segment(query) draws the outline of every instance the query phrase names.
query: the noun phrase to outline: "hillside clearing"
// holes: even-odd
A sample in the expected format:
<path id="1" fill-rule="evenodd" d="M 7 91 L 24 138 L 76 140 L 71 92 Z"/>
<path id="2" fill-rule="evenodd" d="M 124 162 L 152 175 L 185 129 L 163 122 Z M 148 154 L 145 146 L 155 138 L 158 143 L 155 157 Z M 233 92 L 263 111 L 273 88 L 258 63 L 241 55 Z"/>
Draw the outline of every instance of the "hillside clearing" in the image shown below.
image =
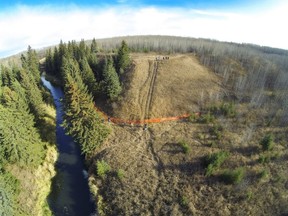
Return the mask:
<path id="1" fill-rule="evenodd" d="M 198 111 L 200 105 L 205 103 L 205 99 L 216 99 L 221 92 L 221 88 L 219 84 L 219 78 L 212 72 L 202 66 L 194 55 L 169 55 L 169 59 L 163 60 L 164 55 L 138 54 L 132 54 L 132 58 L 134 62 L 135 68 L 127 75 L 130 82 L 119 105 L 114 105 L 113 110 L 116 116 L 125 119 L 135 120 L 149 118 L 156 118 L 183 115 L 184 114 Z M 155 60 L 158 56 L 161 60 Z"/>
<path id="2" fill-rule="evenodd" d="M 253 115 L 255 119 L 259 110 L 248 111 L 239 105 L 236 116 L 215 115 L 215 119 L 210 122 L 189 122 L 188 119 L 149 125 L 147 130 L 140 125 L 121 125 L 108 123 L 113 131 L 104 145 L 97 149 L 91 163 L 89 172 L 92 185 L 99 189 L 97 195 L 100 201 L 99 208 L 107 215 L 224 215 L 280 215 L 285 211 L 285 207 L 288 202 L 286 169 L 288 152 L 284 142 L 280 144 L 271 152 L 262 153 L 258 143 L 263 134 L 272 129 L 263 127 L 256 130 L 252 124 L 260 123 L 261 119 L 250 120 Z M 169 55 L 169 61 L 164 55 L 150 54 L 132 54 L 134 65 L 125 78 L 129 80 L 120 103 L 112 105 L 115 116 L 122 119 L 139 120 L 183 115 L 185 113 L 192 113 L 222 100 L 221 94 L 225 91 L 220 84 L 221 80 L 217 75 L 199 64 L 197 57 L 191 54 L 186 55 L 182 54 Z M 222 151 L 228 152 L 229 156 L 220 167 L 214 167 L 210 176 L 206 176 L 207 167 L 203 167 L 203 159 L 209 155 Z M 98 178 L 95 165 L 99 160 L 107 162 L 111 168 L 105 177 Z M 237 180 L 237 184 L 225 184 L 222 178 L 228 178 L 234 174 L 233 170 L 244 170 Z M 285 129 L 277 128 L 279 134 L 285 133 Z M 121 178 L 117 175 L 121 169 Z M 249 120 L 253 122 L 248 125 Z"/>

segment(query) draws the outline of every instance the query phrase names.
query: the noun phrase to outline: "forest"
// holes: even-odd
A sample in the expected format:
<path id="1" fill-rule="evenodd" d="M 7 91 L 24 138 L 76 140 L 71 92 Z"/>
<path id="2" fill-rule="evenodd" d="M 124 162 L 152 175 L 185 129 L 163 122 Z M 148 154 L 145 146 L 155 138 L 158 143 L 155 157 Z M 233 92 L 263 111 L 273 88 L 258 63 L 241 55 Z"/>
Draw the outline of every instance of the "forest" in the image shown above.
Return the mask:
<path id="1" fill-rule="evenodd" d="M 222 79 L 221 83 L 226 90 L 221 94 L 214 97 L 239 103 L 248 103 L 250 108 L 257 107 L 264 111 L 260 114 L 269 121 L 275 120 L 276 124 L 286 125 L 288 120 L 287 104 L 288 98 L 285 90 L 288 83 L 287 62 L 288 51 L 275 48 L 263 47 L 251 44 L 242 44 L 214 41 L 215 40 L 187 38 L 167 36 L 132 36 L 115 38 L 87 41 L 86 45 L 83 39 L 78 45 L 74 40 L 65 44 L 61 43 L 54 50 L 48 49 L 45 68 L 47 73 L 58 78 L 63 85 L 65 75 L 61 74 L 62 58 L 68 52 L 71 57 L 78 62 L 83 82 L 87 87 L 90 93 L 97 102 L 97 98 L 114 100 L 121 94 L 121 90 L 125 85 L 125 71 L 129 70 L 130 61 L 128 52 L 137 52 L 178 53 L 191 53 L 195 54 L 201 63 L 216 73 Z M 207 95 L 203 95 L 203 102 L 211 99 Z"/>
<path id="2" fill-rule="evenodd" d="M 50 93 L 44 89 L 40 80 L 39 61 L 37 54 L 30 46 L 26 54 L 21 56 L 21 65 L 12 64 L 10 67 L 2 65 L 0 76 L 0 92 L 1 96 L 0 113 L 0 173 L 1 171 L 0 179 L 1 215 L 28 215 L 32 212 L 29 205 L 22 205 L 26 196 L 22 194 L 23 190 L 22 185 L 25 181 L 25 177 L 31 180 L 34 176 L 39 167 L 43 165 L 46 155 L 49 150 L 51 145 L 55 145 L 55 126 L 53 114 L 53 103 L 51 100 Z M 31 193 L 30 196 L 34 202 L 38 202 L 35 192 L 28 190 L 38 190 L 36 185 L 27 188 L 26 193 Z M 16 174 L 17 170 L 23 170 Z"/>
<path id="3" fill-rule="evenodd" d="M 103 187 L 120 187 L 118 183 L 114 186 L 113 182 L 116 174 L 121 181 L 126 172 L 120 167 L 115 173 L 110 172 L 111 181 L 102 176 L 111 169 L 101 156 L 101 150 L 109 138 L 120 129 L 107 125 L 105 117 L 95 108 L 95 104 L 108 114 L 113 116 L 115 109 L 115 104 L 120 105 L 129 87 L 130 77 L 136 65 L 130 55 L 136 53 L 170 55 L 177 54 L 192 55 L 204 66 L 213 72 L 219 79 L 220 92 L 209 94 L 203 91 L 198 98 L 198 111 L 205 115 L 199 117 L 192 114 L 187 120 L 192 124 L 207 125 L 209 137 L 202 134 L 203 138 L 198 138 L 207 146 L 221 149 L 218 153 L 206 155 L 201 163 L 204 167 L 202 175 L 206 178 L 218 176 L 229 184 L 239 183 L 245 174 L 241 167 L 233 173 L 226 171 L 216 176 L 217 170 L 232 153 L 228 153 L 227 148 L 223 143 L 234 142 L 224 136 L 224 130 L 230 126 L 236 131 L 245 124 L 246 143 L 250 141 L 253 133 L 264 128 L 268 131 L 267 136 L 257 135 L 261 149 L 259 159 L 261 164 L 267 164 L 274 159 L 285 159 L 285 155 L 274 154 L 272 150 L 275 143 L 280 143 L 287 151 L 287 137 L 283 131 L 287 132 L 288 114 L 288 96 L 287 92 L 288 80 L 288 51 L 280 49 L 259 46 L 252 44 L 241 44 L 202 39 L 166 36 L 132 36 L 106 39 L 73 41 L 65 43 L 60 41 L 59 45 L 36 51 L 29 46 L 27 52 L 21 55 L 20 61 L 2 61 L 0 72 L 0 173 L 0 215 L 29 215 L 29 211 L 21 206 L 21 180 L 14 175 L 13 167 L 25 167 L 32 170 L 43 165 L 49 146 L 55 146 L 55 124 L 53 115 L 53 102 L 49 92 L 42 86 L 40 78 L 42 73 L 55 85 L 61 86 L 66 96 L 62 99 L 64 110 L 64 121 L 63 126 L 79 145 L 87 163 L 90 168 L 90 175 L 100 179 Z M 104 203 L 115 202 L 115 209 L 104 208 L 99 212 L 123 215 L 126 213 L 117 202 L 117 198 L 110 198 L 102 188 L 100 192 Z M 179 202 L 182 213 L 188 215 L 193 210 L 188 210 L 187 197 L 183 195 Z M 191 145 L 182 140 L 178 143 L 186 154 L 191 151 Z M 165 162 L 159 162 L 163 170 Z M 273 166 L 271 173 L 278 169 Z M 150 141 L 147 149 L 152 148 Z M 109 188 L 110 193 L 116 192 Z M 161 198 L 155 197 L 154 202 Z M 152 213 L 158 212 L 153 208 Z M 280 213 L 285 212 L 280 209 Z"/>

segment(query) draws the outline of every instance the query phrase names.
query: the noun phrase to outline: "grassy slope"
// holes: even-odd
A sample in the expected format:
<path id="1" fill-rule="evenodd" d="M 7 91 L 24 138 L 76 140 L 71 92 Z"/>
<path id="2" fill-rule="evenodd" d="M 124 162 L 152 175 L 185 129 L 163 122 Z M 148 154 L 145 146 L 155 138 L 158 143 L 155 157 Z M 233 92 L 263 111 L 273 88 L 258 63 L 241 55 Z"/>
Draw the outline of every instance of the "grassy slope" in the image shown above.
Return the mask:
<path id="1" fill-rule="evenodd" d="M 220 92 L 219 79 L 216 75 L 199 64 L 197 58 L 193 55 L 179 55 L 181 54 L 170 55 L 168 60 L 155 61 L 156 56 L 161 56 L 162 59 L 164 55 L 151 54 L 132 54 L 132 56 L 135 66 L 131 72 L 126 76 L 129 76 L 129 87 L 127 87 L 122 100 L 120 104 L 114 108 L 114 112 L 117 117 L 128 119 L 143 119 L 148 117 L 153 118 L 182 115 L 188 113 L 198 111 L 201 98 L 210 94 L 211 97 L 215 96 Z M 154 83 L 152 83 L 153 73 L 156 73 Z M 149 109 L 149 116 L 147 116 L 147 109 Z M 151 103 L 149 108 L 149 103 Z"/>
<path id="2" fill-rule="evenodd" d="M 95 153 L 95 160 L 90 167 L 90 180 L 94 187 L 98 188 L 98 193 L 101 197 L 103 205 L 99 206 L 108 215 L 276 215 L 287 214 L 288 196 L 287 189 L 288 185 L 287 168 L 288 163 L 287 138 L 287 128 L 271 128 L 263 126 L 262 119 L 256 118 L 260 110 L 248 110 L 245 104 L 237 106 L 238 113 L 235 118 L 218 117 L 215 124 L 202 124 L 187 122 L 171 122 L 149 125 L 149 129 L 145 132 L 141 126 L 125 126 L 111 125 L 113 132 L 105 144 Z M 185 55 L 172 55 L 169 61 L 160 63 L 148 115 L 155 117 L 181 114 L 198 108 L 203 98 L 214 99 L 216 94 L 221 89 L 218 83 L 219 79 L 211 72 L 199 64 L 195 56 Z M 146 107 L 150 85 L 145 86 L 145 81 L 149 75 L 149 62 L 155 58 L 154 54 L 133 55 L 135 69 L 130 75 L 130 85 L 127 89 L 120 105 L 115 106 L 114 112 L 119 116 L 125 118 L 143 118 L 147 113 Z M 230 156 L 224 164 L 209 177 L 205 177 L 205 169 L 202 164 L 202 158 L 210 153 L 219 151 L 224 150 L 230 152 Z M 245 177 L 239 184 L 227 185 L 220 181 L 220 174 L 226 169 L 235 169 L 239 167 L 244 167 L 246 171 Z M 277 134 L 275 148 L 270 152 L 262 152 L 259 142 L 268 131 Z M 97 177 L 95 164 L 98 159 L 104 159 L 113 168 L 104 179 Z M 213 125 L 219 125 L 223 127 L 222 137 L 217 140 L 211 132 Z M 178 142 L 185 140 L 191 151 L 185 154 Z M 257 162 L 261 156 L 270 157 L 270 162 L 264 163 Z M 124 170 L 124 177 L 119 179 L 116 172 L 120 169 Z M 204 91 L 205 97 L 201 96 Z"/>

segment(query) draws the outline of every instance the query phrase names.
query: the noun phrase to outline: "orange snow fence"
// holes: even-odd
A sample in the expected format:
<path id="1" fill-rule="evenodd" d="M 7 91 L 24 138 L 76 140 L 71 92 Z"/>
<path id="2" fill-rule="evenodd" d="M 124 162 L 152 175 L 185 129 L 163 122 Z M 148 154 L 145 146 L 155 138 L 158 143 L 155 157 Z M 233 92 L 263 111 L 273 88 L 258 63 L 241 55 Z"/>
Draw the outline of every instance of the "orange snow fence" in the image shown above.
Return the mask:
<path id="1" fill-rule="evenodd" d="M 156 123 L 164 122 L 169 121 L 175 121 L 188 118 L 191 114 L 184 114 L 180 116 L 168 117 L 159 118 L 155 118 L 140 120 L 126 120 L 118 118 L 112 117 L 107 116 L 105 113 L 100 110 L 95 106 L 96 110 L 102 114 L 104 118 L 108 119 L 107 120 L 112 122 L 116 124 L 139 124 Z M 201 114 L 198 112 L 197 112 L 193 114 L 198 116 Z"/>

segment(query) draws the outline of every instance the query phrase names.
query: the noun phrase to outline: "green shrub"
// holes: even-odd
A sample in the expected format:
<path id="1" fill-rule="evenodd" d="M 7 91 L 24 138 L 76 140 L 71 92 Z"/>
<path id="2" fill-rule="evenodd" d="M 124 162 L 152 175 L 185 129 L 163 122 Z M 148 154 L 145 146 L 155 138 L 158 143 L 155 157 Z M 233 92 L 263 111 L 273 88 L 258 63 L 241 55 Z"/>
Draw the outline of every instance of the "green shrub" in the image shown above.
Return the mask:
<path id="1" fill-rule="evenodd" d="M 188 200 L 186 196 L 182 196 L 180 200 L 180 203 L 182 207 L 187 207 L 188 205 Z"/>
<path id="2" fill-rule="evenodd" d="M 198 118 L 198 117 L 199 116 L 194 113 L 190 114 L 190 116 L 188 117 L 188 121 L 191 122 L 196 122 Z"/>
<path id="3" fill-rule="evenodd" d="M 102 178 L 104 178 L 106 175 L 110 170 L 111 169 L 108 163 L 107 163 L 103 160 L 99 161 L 97 161 L 97 175 Z"/>
<path id="4" fill-rule="evenodd" d="M 262 179 L 267 178 L 269 174 L 267 170 L 263 169 L 265 170 L 262 170 L 259 174 L 259 178 Z"/>
<path id="5" fill-rule="evenodd" d="M 205 175 L 208 176 L 212 175 L 215 170 L 220 167 L 229 156 L 229 153 L 224 151 L 221 151 L 216 153 L 210 154 L 204 158 L 204 165 L 206 168 L 206 170 Z"/>
<path id="6" fill-rule="evenodd" d="M 262 164 L 267 163 L 271 162 L 270 161 L 279 159 L 281 157 L 281 153 L 280 152 L 276 152 L 270 151 L 269 152 L 265 152 L 259 156 L 258 161 L 258 162 Z"/>
<path id="7" fill-rule="evenodd" d="M 265 135 L 263 139 L 260 141 L 260 145 L 261 145 L 263 150 L 266 151 L 272 150 L 272 149 L 274 145 L 274 138 L 272 134 L 268 134 L 266 135 Z"/>
<path id="8" fill-rule="evenodd" d="M 213 166 L 213 164 L 209 164 L 205 171 L 205 176 L 211 176 L 213 174 L 217 167 Z"/>
<path id="9" fill-rule="evenodd" d="M 217 145 L 217 141 L 216 143 L 213 139 L 213 141 L 208 141 L 207 144 L 209 147 L 216 147 Z"/>
<path id="10" fill-rule="evenodd" d="M 202 133 L 199 133 L 198 135 L 198 139 L 203 140 L 207 139 L 206 138 L 206 134 Z"/>
<path id="11" fill-rule="evenodd" d="M 248 191 L 246 195 L 246 199 L 249 200 L 251 200 L 253 197 L 253 192 L 252 191 Z"/>
<path id="12" fill-rule="evenodd" d="M 238 168 L 235 170 L 227 170 L 222 173 L 220 177 L 221 177 L 221 180 L 227 184 L 236 184 L 240 183 L 243 179 L 245 175 L 245 170 L 242 168 Z"/>
<path id="13" fill-rule="evenodd" d="M 273 181 L 276 183 L 284 183 L 286 178 L 282 175 L 284 174 L 279 173 L 281 174 L 278 173 L 274 178 Z"/>
<path id="14" fill-rule="evenodd" d="M 233 103 L 223 103 L 220 108 L 222 113 L 223 113 L 224 116 L 231 117 L 235 117 L 236 115 L 236 111 L 235 104 Z"/>
<path id="15" fill-rule="evenodd" d="M 260 155 L 258 159 L 258 162 L 262 164 L 267 163 L 269 163 L 271 159 L 269 155 Z"/>
<path id="16" fill-rule="evenodd" d="M 221 115 L 231 118 L 236 116 L 236 111 L 235 104 L 233 103 L 223 103 L 219 106 L 217 106 L 215 105 L 210 107 L 209 110 L 209 111 L 215 115 Z"/>
<path id="17" fill-rule="evenodd" d="M 197 117 L 197 122 L 200 123 L 213 123 L 215 121 L 215 117 L 209 112 L 206 114 L 201 115 L 198 119 Z"/>
<path id="18" fill-rule="evenodd" d="M 186 154 L 190 152 L 191 150 L 191 149 L 187 142 L 183 141 L 182 141 L 180 142 L 179 143 L 179 144 L 183 150 L 184 153 Z"/>
<path id="19" fill-rule="evenodd" d="M 267 163 L 271 162 L 270 161 L 270 157 L 266 155 L 260 155 L 258 159 L 258 162 L 262 164 Z"/>
<path id="20" fill-rule="evenodd" d="M 120 180 L 124 178 L 125 174 L 125 171 L 122 169 L 118 169 L 117 172 L 117 176 Z"/>
<path id="21" fill-rule="evenodd" d="M 221 125 L 217 124 L 214 124 L 212 128 L 211 127 L 209 131 L 211 135 L 211 136 L 215 136 L 215 140 L 216 139 L 218 140 L 222 138 L 222 134 L 224 129 L 223 128 Z"/>

